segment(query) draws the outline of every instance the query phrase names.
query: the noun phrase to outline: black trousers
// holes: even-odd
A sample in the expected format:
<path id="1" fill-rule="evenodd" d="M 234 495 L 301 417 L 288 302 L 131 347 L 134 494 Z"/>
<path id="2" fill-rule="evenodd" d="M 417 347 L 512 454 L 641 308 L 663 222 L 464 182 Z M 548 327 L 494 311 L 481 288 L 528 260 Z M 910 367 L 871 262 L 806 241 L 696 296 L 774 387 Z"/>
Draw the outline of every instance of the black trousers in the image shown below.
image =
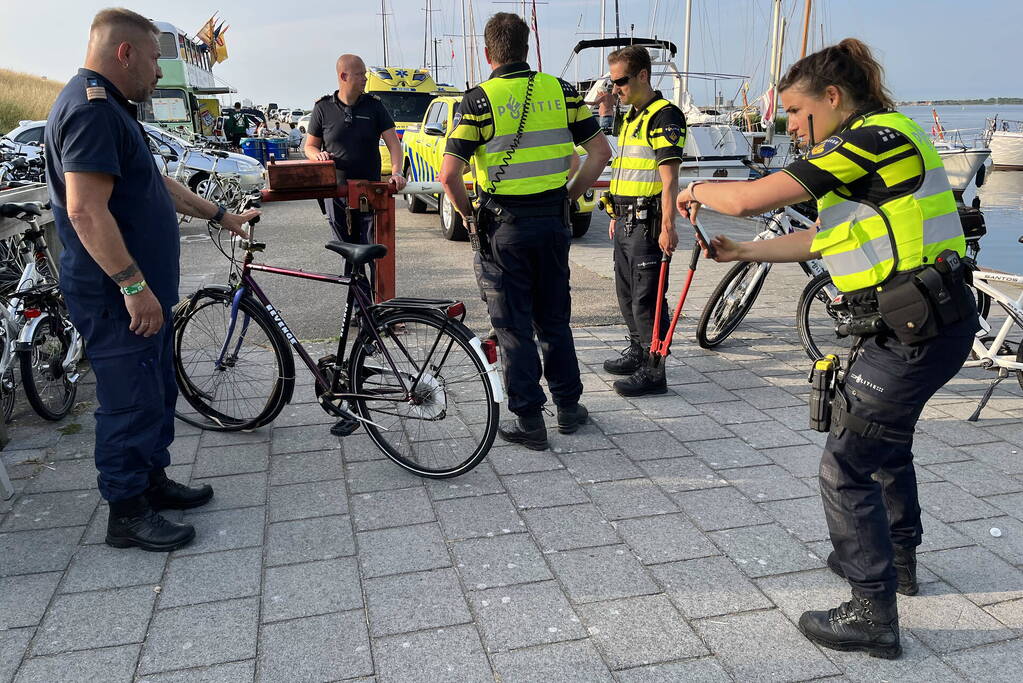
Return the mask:
<path id="1" fill-rule="evenodd" d="M 869 438 L 833 424 L 820 465 L 820 487 L 832 543 L 855 595 L 886 598 L 895 595 L 896 575 L 892 562 L 894 547 L 912 549 L 921 544 L 922 530 L 916 477 L 913 462 L 912 443 L 900 444 Z M 968 355 L 978 323 L 975 315 L 942 329 L 942 335 L 920 344 L 906 345 L 883 333 L 866 339 L 847 373 L 843 390 L 853 415 L 897 429 L 913 430 L 927 400 L 957 372 Z"/>
<path id="2" fill-rule="evenodd" d="M 627 235 L 621 220 L 614 234 L 613 251 L 616 293 L 621 313 L 629 331 L 630 339 L 646 348 L 650 346 L 654 320 L 662 251 L 644 224 L 640 223 Z M 666 300 L 662 296 L 662 318 L 659 332 L 661 339 L 667 333 L 670 316 Z"/>
<path id="3" fill-rule="evenodd" d="M 375 238 L 374 231 L 374 216 L 372 212 L 364 213 L 356 209 L 350 211 L 353 225 L 348 225 L 347 199 L 334 198 L 326 201 L 324 206 L 330 227 L 336 240 L 343 242 L 355 244 L 371 244 Z M 368 264 L 370 281 L 375 284 L 375 261 Z M 343 274 L 347 276 L 351 275 L 353 269 L 349 263 L 345 261 Z"/>
<path id="4" fill-rule="evenodd" d="M 490 236 L 491 254 L 485 258 L 475 254 L 475 268 L 478 282 L 503 354 L 509 409 L 518 416 L 537 415 L 547 400 L 539 382 L 543 373 L 556 405 L 574 406 L 583 391 L 570 323 L 571 311 L 569 252 L 571 232 L 562 216 L 519 218 L 514 224 L 493 224 L 482 227 Z M 543 360 L 542 367 L 533 334 L 539 339 Z"/>

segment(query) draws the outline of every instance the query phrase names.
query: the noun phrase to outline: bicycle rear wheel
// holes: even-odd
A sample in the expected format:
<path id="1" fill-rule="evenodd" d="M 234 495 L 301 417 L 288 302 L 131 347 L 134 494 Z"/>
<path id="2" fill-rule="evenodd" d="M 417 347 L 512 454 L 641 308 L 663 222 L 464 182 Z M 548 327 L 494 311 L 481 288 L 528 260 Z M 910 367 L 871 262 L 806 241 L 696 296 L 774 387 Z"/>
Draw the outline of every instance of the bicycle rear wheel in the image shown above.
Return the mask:
<path id="1" fill-rule="evenodd" d="M 204 429 L 216 431 L 232 431 L 253 429 L 271 422 L 291 398 L 294 385 L 294 360 L 287 342 L 255 301 L 247 297 L 241 300 L 233 327 L 231 315 L 233 292 L 208 289 L 176 309 L 174 319 L 174 362 L 178 386 L 182 396 L 207 422 L 196 421 L 181 414 L 177 416 Z"/>
<path id="2" fill-rule="evenodd" d="M 26 397 L 34 410 L 46 420 L 57 421 L 67 415 L 74 403 L 78 384 L 70 382 L 63 368 L 63 362 L 70 345 L 69 321 L 62 315 L 52 311 L 39 322 L 32 334 L 30 348 L 19 353 L 20 357 L 21 375 Z"/>
<path id="3" fill-rule="evenodd" d="M 734 331 L 751 309 L 772 265 L 748 262 L 742 262 L 734 265 L 717 285 L 704 308 L 696 330 L 696 336 L 701 348 L 713 348 L 725 340 Z"/>
<path id="4" fill-rule="evenodd" d="M 832 293 L 836 292 L 829 273 L 822 273 L 811 280 L 802 292 L 797 308 L 797 326 L 800 339 L 806 353 L 811 360 L 818 360 L 828 354 L 833 354 L 842 359 L 846 358 L 854 340 L 853 336 L 839 337 L 836 332 L 836 323 L 845 321 L 844 314 L 836 310 L 832 303 Z"/>
<path id="5" fill-rule="evenodd" d="M 399 311 L 378 318 L 375 323 L 382 345 L 364 332 L 358 337 L 349 359 L 349 389 L 362 397 L 353 400 L 370 437 L 391 460 L 412 473 L 429 478 L 448 478 L 470 471 L 485 457 L 495 439 L 499 410 L 484 362 L 471 343 L 472 335 L 461 323 L 441 316 L 418 311 Z"/>

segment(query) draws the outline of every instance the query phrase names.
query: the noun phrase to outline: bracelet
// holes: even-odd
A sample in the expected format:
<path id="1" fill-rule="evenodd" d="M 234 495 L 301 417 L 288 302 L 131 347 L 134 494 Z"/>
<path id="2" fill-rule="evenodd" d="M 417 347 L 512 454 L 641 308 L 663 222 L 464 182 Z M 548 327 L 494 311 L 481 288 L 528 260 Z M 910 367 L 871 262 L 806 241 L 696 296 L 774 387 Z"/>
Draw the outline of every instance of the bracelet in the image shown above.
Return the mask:
<path id="1" fill-rule="evenodd" d="M 698 180 L 694 180 L 696 181 L 691 181 L 687 188 L 689 191 L 693 201 L 699 201 L 695 197 L 695 187 L 700 184 L 702 184 L 706 181 Z"/>
<path id="2" fill-rule="evenodd" d="M 140 293 L 147 288 L 147 284 L 144 279 L 133 284 L 121 287 L 120 290 L 124 296 L 133 296 Z"/>
<path id="3" fill-rule="evenodd" d="M 215 215 L 211 218 L 211 222 L 219 224 L 227 212 L 226 208 L 222 205 L 218 205 L 218 209 Z"/>

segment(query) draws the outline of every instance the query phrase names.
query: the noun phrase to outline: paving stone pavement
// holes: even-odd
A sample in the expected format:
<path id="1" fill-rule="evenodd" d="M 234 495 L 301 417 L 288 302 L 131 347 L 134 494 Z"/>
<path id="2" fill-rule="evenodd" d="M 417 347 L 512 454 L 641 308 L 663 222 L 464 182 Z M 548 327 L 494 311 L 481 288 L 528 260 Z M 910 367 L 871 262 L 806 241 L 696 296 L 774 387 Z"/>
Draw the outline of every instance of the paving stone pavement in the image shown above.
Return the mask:
<path id="1" fill-rule="evenodd" d="M 1023 647 L 1023 392 L 1013 380 L 1003 383 L 979 423 L 964 422 L 988 378 L 978 371 L 962 372 L 930 403 L 920 424 L 916 450 L 926 533 L 920 559 L 922 595 L 899 599 L 906 655 L 892 662 L 818 648 L 801 637 L 795 625 L 802 609 L 834 607 L 848 590 L 822 563 L 830 549 L 814 477 L 822 439 L 806 427 L 805 366 L 790 313 L 802 273 L 778 268 L 748 319 L 717 353 L 697 348 L 687 319 L 668 359 L 669 394 L 629 400 L 614 395 L 600 361 L 618 351 L 624 331 L 616 326 L 575 329 L 592 422 L 570 437 L 551 430 L 552 452 L 537 453 L 497 442 L 489 457 L 467 476 L 429 482 L 406 473 L 381 455 L 361 431 L 341 441 L 328 435 L 329 420 L 314 402 L 292 404 L 271 427 L 227 437 L 179 425 L 172 477 L 215 486 L 214 503 L 181 516 L 199 529 L 196 544 L 168 555 L 107 548 L 102 542 L 107 509 L 96 493 L 92 458 L 91 386 L 83 386 L 77 413 L 54 427 L 20 412 L 3 457 L 19 493 L 0 509 L 0 683 L 39 681 L 577 681 L 1018 680 Z M 686 310 L 698 310 L 723 267 L 708 263 Z M 312 401 L 311 386 L 302 378 L 295 400 Z"/>

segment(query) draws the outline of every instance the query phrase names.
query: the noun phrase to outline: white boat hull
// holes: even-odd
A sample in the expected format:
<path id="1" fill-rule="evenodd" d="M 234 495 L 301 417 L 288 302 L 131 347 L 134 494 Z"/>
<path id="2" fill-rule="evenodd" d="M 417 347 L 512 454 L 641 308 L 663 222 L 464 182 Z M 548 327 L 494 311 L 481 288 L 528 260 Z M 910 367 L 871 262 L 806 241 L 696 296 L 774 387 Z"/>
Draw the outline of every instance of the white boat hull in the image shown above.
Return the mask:
<path id="1" fill-rule="evenodd" d="M 945 167 L 952 190 L 956 192 L 965 192 L 981 167 L 992 153 L 990 149 L 980 148 L 944 148 L 939 147 L 938 151 Z"/>
<path id="2" fill-rule="evenodd" d="M 992 131 L 990 140 L 991 156 L 995 170 L 1023 170 L 1023 132 L 1007 131 L 997 131 Z"/>

